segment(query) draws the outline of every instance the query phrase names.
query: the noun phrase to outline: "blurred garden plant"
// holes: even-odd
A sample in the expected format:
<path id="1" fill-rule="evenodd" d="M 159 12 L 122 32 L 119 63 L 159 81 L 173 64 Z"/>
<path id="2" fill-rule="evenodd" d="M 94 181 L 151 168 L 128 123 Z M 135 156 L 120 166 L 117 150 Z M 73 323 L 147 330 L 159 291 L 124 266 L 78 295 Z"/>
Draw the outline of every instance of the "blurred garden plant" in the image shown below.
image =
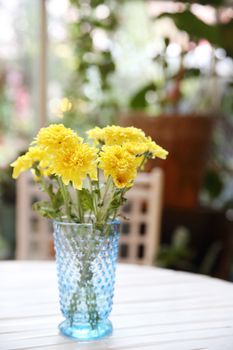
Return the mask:
<path id="1" fill-rule="evenodd" d="M 73 71 L 72 77 L 69 86 L 66 90 L 66 94 L 72 106 L 65 111 L 63 118 L 66 126 L 81 129 L 84 122 L 87 127 L 95 125 L 105 125 L 114 121 L 117 109 L 117 103 L 114 94 L 111 78 L 115 70 L 115 63 L 112 50 L 112 46 L 113 37 L 118 27 L 119 21 L 119 14 L 123 0 L 114 1 L 110 0 L 70 0 L 71 8 L 75 15 L 69 26 L 70 39 L 74 54 Z"/>
<path id="2" fill-rule="evenodd" d="M 43 216 L 60 221 L 83 223 L 92 223 L 98 227 L 117 216 L 119 208 L 125 200 L 124 195 L 132 186 L 138 172 L 148 159 L 157 157 L 165 159 L 168 152 L 147 137 L 142 130 L 132 127 L 108 126 L 102 129 L 97 127 L 86 132 L 92 145 L 87 143 L 72 130 L 61 124 L 55 124 L 41 129 L 27 152 L 11 164 L 13 168 L 13 177 L 17 178 L 22 172 L 31 169 L 34 175 L 34 179 L 49 196 L 49 201 L 41 201 L 34 204 L 34 208 Z"/>
<path id="3" fill-rule="evenodd" d="M 224 59 L 233 57 L 233 47 L 232 43 L 233 27 L 233 21 L 232 16 L 224 15 L 224 7 L 226 2 L 221 0 L 211 1 L 195 1 L 193 4 L 185 0 L 175 7 L 172 12 L 160 11 L 159 15 L 151 16 L 151 22 L 162 26 L 163 20 L 170 21 L 168 28 L 173 28 L 177 31 L 176 36 L 172 31 L 168 31 L 160 36 L 163 40 L 163 44 L 159 50 L 155 45 L 155 53 L 151 58 L 155 66 L 159 68 L 159 74 L 146 84 L 137 90 L 130 100 L 129 108 L 139 110 L 147 110 L 150 114 L 183 113 L 190 113 L 214 113 L 215 115 L 222 110 L 225 96 L 227 89 L 232 89 L 232 74 L 226 77 L 219 75 L 219 67 Z M 194 9 L 198 2 L 202 5 L 210 5 L 212 10 L 215 14 L 215 21 L 211 24 L 201 18 Z M 200 59 L 196 59 L 199 55 Z"/>

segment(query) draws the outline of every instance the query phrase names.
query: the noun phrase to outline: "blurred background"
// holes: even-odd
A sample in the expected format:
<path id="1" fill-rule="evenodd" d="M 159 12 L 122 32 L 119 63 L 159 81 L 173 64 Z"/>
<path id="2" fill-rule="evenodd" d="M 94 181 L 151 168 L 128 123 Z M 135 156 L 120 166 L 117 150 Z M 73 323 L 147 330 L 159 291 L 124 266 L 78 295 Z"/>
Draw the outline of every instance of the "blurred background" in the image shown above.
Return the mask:
<path id="1" fill-rule="evenodd" d="M 0 238 L 0 259 L 14 259 L 16 255 L 16 184 L 11 178 L 10 163 L 26 149 L 40 127 L 52 123 L 63 123 L 83 134 L 89 127 L 113 124 L 139 127 L 170 152 L 167 162 L 155 161 L 148 164 L 146 171 L 150 171 L 156 166 L 162 168 L 165 178 L 159 250 L 155 257 L 155 265 L 206 274 L 233 281 L 233 256 L 232 245 L 233 223 L 233 56 L 233 2 L 225 0 L 175 1 L 135 0 L 17 0 L 8 1 L 0 0 Z"/>

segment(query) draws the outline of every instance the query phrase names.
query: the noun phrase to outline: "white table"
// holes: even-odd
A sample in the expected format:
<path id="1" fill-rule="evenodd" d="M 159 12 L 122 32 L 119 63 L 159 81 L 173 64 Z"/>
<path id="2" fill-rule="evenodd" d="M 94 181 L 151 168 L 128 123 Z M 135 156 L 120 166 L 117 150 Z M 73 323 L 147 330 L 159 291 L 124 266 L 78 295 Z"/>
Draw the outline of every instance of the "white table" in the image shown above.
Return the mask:
<path id="1" fill-rule="evenodd" d="M 116 290 L 113 310 L 111 317 L 114 327 L 114 335 L 101 341 L 89 343 L 78 343 L 62 336 L 58 332 L 57 325 L 62 319 L 59 308 L 55 266 L 54 262 L 0 262 L 0 349 L 65 350 L 81 349 L 88 350 L 184 350 L 233 350 L 233 284 L 202 276 L 149 267 L 143 267 L 132 265 L 118 265 Z"/>

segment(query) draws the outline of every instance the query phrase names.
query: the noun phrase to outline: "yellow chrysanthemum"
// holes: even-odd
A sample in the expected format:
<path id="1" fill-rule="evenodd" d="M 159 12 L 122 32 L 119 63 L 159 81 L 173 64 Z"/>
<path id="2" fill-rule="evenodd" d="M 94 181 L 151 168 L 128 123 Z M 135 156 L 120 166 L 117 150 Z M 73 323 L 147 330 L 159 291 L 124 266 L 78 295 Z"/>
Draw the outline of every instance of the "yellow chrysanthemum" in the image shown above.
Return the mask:
<path id="1" fill-rule="evenodd" d="M 127 142 L 123 144 L 123 147 L 131 154 L 136 156 L 141 155 L 148 151 L 148 147 L 147 143 L 143 142 L 139 143 L 135 142 Z"/>
<path id="2" fill-rule="evenodd" d="M 67 185 L 72 182 L 74 187 L 81 190 L 83 181 L 89 174 L 92 180 L 97 180 L 97 150 L 85 143 L 76 143 L 75 149 L 71 144 L 66 144 L 66 147 L 62 148 L 57 152 L 55 153 L 53 163 L 53 171 L 56 175 L 60 176 L 64 184 Z"/>
<path id="3" fill-rule="evenodd" d="M 90 139 L 94 140 L 95 144 L 102 143 L 104 143 L 104 140 L 103 129 L 99 128 L 100 127 L 96 127 L 92 129 L 91 128 L 88 132 L 87 130 L 87 134 Z"/>
<path id="4" fill-rule="evenodd" d="M 12 176 L 14 179 L 18 178 L 19 175 L 23 172 L 31 168 L 33 163 L 31 159 L 26 156 L 26 154 L 17 158 L 11 165 L 13 168 L 13 172 Z"/>
<path id="5" fill-rule="evenodd" d="M 50 151 L 55 151 L 59 148 L 65 147 L 67 142 L 72 143 L 75 145 L 77 142 L 81 142 L 83 141 L 74 131 L 69 128 L 67 128 L 62 124 L 53 124 L 48 127 L 40 129 L 40 130 L 34 142 Z"/>
<path id="6" fill-rule="evenodd" d="M 158 158 L 166 159 L 168 152 L 164 149 L 155 143 L 150 137 L 146 137 L 144 132 L 140 129 L 133 127 L 122 127 L 112 125 L 114 126 L 108 126 L 102 129 L 98 127 L 92 129 L 87 132 L 89 138 L 94 140 L 95 144 L 102 143 L 109 146 L 116 145 L 125 145 L 129 152 L 136 155 L 150 152 L 150 158 L 160 157 Z"/>
<path id="7" fill-rule="evenodd" d="M 148 152 L 150 152 L 153 158 L 157 157 L 161 159 L 166 159 L 168 154 L 168 151 L 167 151 L 163 148 L 157 144 L 153 141 L 152 141 L 150 137 L 148 137 L 148 143 L 147 141 L 148 148 Z"/>
<path id="8" fill-rule="evenodd" d="M 103 143 L 108 146 L 115 145 L 121 145 L 125 142 L 142 142 L 145 137 L 145 135 L 143 131 L 134 127 L 124 127 L 116 126 L 112 125 L 114 126 L 108 126 L 102 129 L 101 129 L 97 127 L 88 131 L 88 136 L 96 142 Z"/>
<path id="9" fill-rule="evenodd" d="M 162 159 L 166 159 L 168 152 L 160 146 L 158 145 L 148 137 L 149 138 L 145 138 L 144 142 L 139 143 L 135 142 L 127 142 L 123 144 L 123 147 L 127 149 L 130 153 L 135 155 L 136 156 L 142 155 L 147 153 L 148 154 L 148 158 L 153 158 L 157 157 Z"/>
<path id="10" fill-rule="evenodd" d="M 111 176 L 115 185 L 119 188 L 130 187 L 137 174 L 137 160 L 135 156 L 131 154 L 124 148 L 120 146 L 116 145 L 114 146 L 104 146 L 100 154 L 99 164 L 99 168 L 103 170 L 105 177 Z"/>
<path id="11" fill-rule="evenodd" d="M 35 146 L 36 147 L 30 147 L 27 153 L 17 158 L 18 159 L 11 164 L 11 165 L 14 169 L 13 170 L 13 175 L 12 175 L 15 179 L 23 172 L 31 168 L 35 162 L 39 162 L 39 166 L 42 168 L 47 168 L 49 165 L 49 161 L 48 156 L 45 151 L 39 147 Z"/>

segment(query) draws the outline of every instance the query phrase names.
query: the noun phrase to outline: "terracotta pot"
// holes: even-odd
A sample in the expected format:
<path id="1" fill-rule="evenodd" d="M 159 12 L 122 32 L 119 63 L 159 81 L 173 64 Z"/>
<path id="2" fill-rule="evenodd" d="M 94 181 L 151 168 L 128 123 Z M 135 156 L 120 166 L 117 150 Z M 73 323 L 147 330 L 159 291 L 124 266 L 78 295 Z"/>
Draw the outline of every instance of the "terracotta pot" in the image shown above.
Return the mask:
<path id="1" fill-rule="evenodd" d="M 192 208 L 198 206 L 198 197 L 203 178 L 214 122 L 214 118 L 207 116 L 186 115 L 178 116 L 167 115 L 156 117 L 151 117 L 141 114 L 120 116 L 120 124 L 123 126 L 134 126 L 142 129 L 148 135 L 160 145 L 169 151 L 169 155 L 166 161 L 157 159 L 149 162 L 146 170 L 149 171 L 155 166 L 159 166 L 164 170 L 165 178 L 164 205 L 167 207 Z"/>

